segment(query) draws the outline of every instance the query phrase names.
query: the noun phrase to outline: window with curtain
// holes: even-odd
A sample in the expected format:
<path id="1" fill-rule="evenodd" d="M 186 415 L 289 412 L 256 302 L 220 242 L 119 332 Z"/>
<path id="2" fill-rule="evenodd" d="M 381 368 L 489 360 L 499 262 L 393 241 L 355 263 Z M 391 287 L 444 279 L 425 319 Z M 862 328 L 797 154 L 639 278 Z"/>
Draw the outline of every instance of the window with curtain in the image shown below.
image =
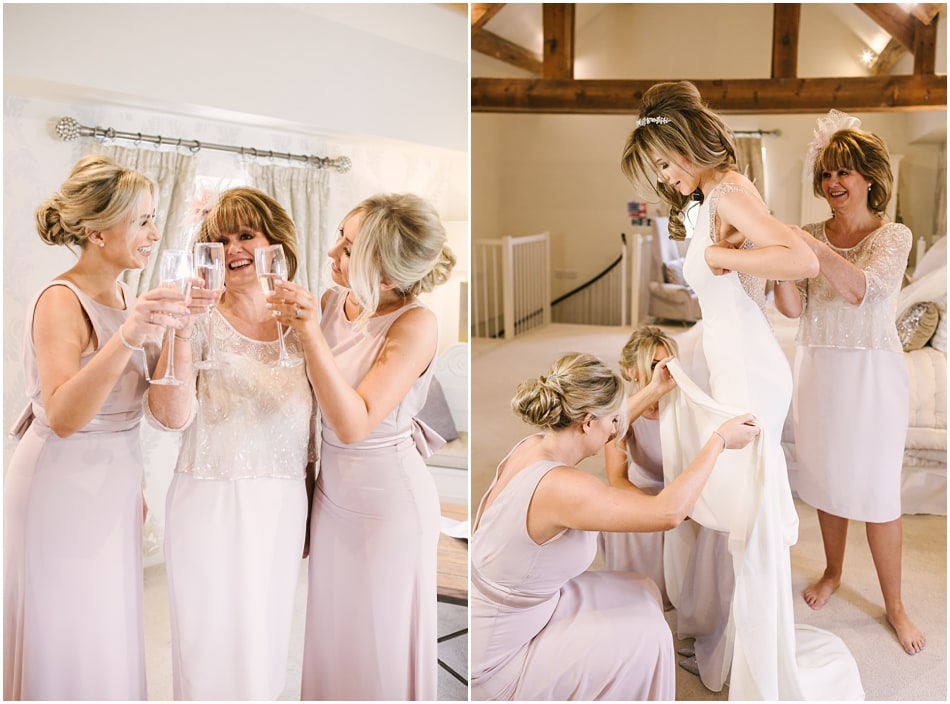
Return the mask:
<path id="1" fill-rule="evenodd" d="M 766 176 L 765 167 L 764 148 L 761 136 L 740 136 L 735 138 L 737 164 L 740 172 L 750 179 L 757 189 L 762 197 L 767 202 Z"/>

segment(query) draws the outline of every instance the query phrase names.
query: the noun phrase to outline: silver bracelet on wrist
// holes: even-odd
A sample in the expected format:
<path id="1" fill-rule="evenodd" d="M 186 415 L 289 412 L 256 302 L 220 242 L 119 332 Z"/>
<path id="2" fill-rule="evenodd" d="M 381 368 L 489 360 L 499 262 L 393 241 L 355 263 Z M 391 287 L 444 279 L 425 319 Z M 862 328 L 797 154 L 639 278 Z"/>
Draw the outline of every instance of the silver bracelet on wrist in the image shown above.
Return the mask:
<path id="1" fill-rule="evenodd" d="M 119 338 L 122 344 L 128 349 L 134 352 L 137 351 L 143 351 L 145 346 L 135 346 L 128 342 L 124 336 L 121 324 L 118 328 L 118 332 Z"/>
<path id="2" fill-rule="evenodd" d="M 175 335 L 175 339 L 187 342 L 192 342 L 194 338 L 194 330 L 191 335 L 187 337 L 180 336 L 176 331 Z"/>
<path id="3" fill-rule="evenodd" d="M 722 441 L 723 443 L 723 447 L 720 453 L 726 449 L 726 445 L 727 445 L 725 437 L 720 431 L 714 429 L 713 433 L 719 437 Z"/>

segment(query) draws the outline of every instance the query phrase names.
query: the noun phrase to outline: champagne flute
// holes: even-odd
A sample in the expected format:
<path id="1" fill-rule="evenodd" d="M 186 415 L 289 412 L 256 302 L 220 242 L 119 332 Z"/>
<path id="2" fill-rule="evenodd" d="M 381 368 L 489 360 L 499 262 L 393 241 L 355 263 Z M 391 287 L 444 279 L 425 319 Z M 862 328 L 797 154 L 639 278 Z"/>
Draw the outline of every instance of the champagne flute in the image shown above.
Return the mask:
<path id="1" fill-rule="evenodd" d="M 203 243 L 195 243 L 194 250 L 194 275 L 203 281 L 207 289 L 218 292 L 224 287 L 224 267 L 225 259 L 223 243 L 217 242 Z M 194 366 L 199 369 L 221 368 L 221 364 L 217 358 L 212 319 L 213 311 L 217 303 L 217 296 L 215 302 L 210 305 L 205 313 L 207 346 L 207 353 L 205 359 L 195 361 Z"/>
<path id="2" fill-rule="evenodd" d="M 277 279 L 287 279 L 287 263 L 282 245 L 276 244 L 255 249 L 255 265 L 259 281 L 266 296 L 275 293 Z M 287 353 L 283 333 L 283 326 L 277 321 L 278 338 L 280 346 L 280 351 L 278 359 L 274 365 L 280 367 L 292 367 L 301 364 L 303 360 L 298 357 L 290 357 Z"/>
<path id="3" fill-rule="evenodd" d="M 163 287 L 175 289 L 186 298 L 190 289 L 193 271 L 192 254 L 186 250 L 168 249 L 162 253 L 160 264 L 160 280 Z M 168 356 L 166 370 L 164 376 L 159 379 L 152 379 L 149 383 L 164 385 L 180 385 L 184 382 L 178 380 L 174 374 L 174 354 L 175 328 L 169 326 L 165 331 L 168 339 Z"/>

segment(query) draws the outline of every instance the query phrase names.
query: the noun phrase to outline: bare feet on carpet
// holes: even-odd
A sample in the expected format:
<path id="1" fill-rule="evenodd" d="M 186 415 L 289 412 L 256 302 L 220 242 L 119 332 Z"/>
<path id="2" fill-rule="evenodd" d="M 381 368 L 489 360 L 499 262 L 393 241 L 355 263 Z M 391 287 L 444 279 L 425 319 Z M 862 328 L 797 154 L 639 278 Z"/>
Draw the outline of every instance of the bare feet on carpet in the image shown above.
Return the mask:
<path id="1" fill-rule="evenodd" d="M 837 590 L 840 585 L 840 577 L 836 577 L 830 576 L 826 573 L 814 584 L 806 588 L 803 592 L 803 597 L 805 601 L 812 609 L 816 610 L 820 609 L 825 605 L 832 594 Z"/>
<path id="2" fill-rule="evenodd" d="M 920 652 L 925 646 L 926 640 L 923 634 L 910 620 L 902 607 L 893 614 L 885 613 L 888 622 L 894 630 L 900 643 L 907 653 L 912 655 Z"/>

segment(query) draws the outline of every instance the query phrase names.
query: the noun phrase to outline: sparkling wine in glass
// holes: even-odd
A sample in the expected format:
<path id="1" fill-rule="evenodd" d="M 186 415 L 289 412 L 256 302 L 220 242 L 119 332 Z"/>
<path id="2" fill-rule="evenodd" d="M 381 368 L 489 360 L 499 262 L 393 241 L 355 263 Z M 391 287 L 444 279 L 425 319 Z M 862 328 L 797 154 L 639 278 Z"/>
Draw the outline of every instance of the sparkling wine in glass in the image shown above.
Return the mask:
<path id="1" fill-rule="evenodd" d="M 276 289 L 276 279 L 287 279 L 287 263 L 282 245 L 276 244 L 255 249 L 255 262 L 256 270 L 260 284 L 266 296 L 273 294 Z M 283 327 L 278 320 L 277 325 L 278 337 L 280 348 L 279 357 L 274 366 L 283 367 L 292 367 L 301 364 L 303 360 L 299 357 L 290 357 L 287 353 L 283 333 Z"/>
<path id="2" fill-rule="evenodd" d="M 160 262 L 160 279 L 162 287 L 173 288 L 186 298 L 191 288 L 191 280 L 193 273 L 193 261 L 192 254 L 186 250 L 168 249 L 163 252 Z M 164 385 L 180 385 L 184 382 L 178 380 L 174 374 L 174 354 L 175 328 L 169 326 L 165 331 L 168 339 L 168 356 L 166 370 L 164 376 L 158 379 L 151 379 L 150 383 Z"/>
<path id="3" fill-rule="evenodd" d="M 213 332 L 212 315 L 221 291 L 224 287 L 224 273 L 225 259 L 223 243 L 218 242 L 196 243 L 194 247 L 194 275 L 203 281 L 207 289 L 219 293 L 214 302 L 210 305 L 204 315 L 207 341 L 207 353 L 205 359 L 195 361 L 194 366 L 199 369 L 219 368 L 221 364 L 217 358 L 215 342 Z"/>

